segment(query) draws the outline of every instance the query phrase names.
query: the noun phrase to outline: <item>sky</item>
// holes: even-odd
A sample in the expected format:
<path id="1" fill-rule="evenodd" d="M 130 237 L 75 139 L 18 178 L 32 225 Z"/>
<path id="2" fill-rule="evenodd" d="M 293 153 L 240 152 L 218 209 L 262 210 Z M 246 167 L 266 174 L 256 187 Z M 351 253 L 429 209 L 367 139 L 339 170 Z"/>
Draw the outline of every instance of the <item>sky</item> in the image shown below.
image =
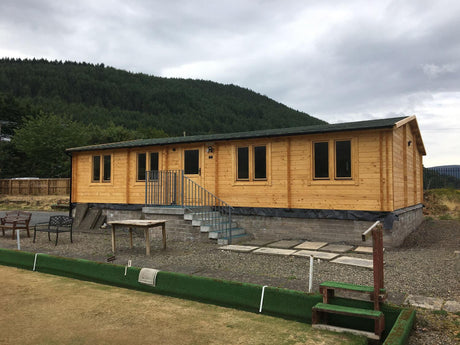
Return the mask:
<path id="1" fill-rule="evenodd" d="M 0 57 L 21 58 L 40 58 L 105 64 L 117 68 L 156 76 L 201 79 L 238 85 L 267 96 L 292 108 L 333 123 L 416 115 L 427 153 L 423 160 L 426 167 L 460 163 L 460 0 L 354 1 L 318 0 L 234 0 L 230 1 L 174 0 L 96 0 L 1 0 L 0 5 Z"/>

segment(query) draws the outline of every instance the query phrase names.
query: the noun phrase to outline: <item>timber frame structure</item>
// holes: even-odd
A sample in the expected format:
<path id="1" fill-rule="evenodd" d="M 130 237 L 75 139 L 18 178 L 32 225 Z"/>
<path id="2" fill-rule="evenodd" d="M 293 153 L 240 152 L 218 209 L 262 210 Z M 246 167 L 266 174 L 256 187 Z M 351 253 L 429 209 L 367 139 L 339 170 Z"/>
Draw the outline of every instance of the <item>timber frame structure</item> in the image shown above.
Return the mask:
<path id="1" fill-rule="evenodd" d="M 71 204 L 86 203 L 107 208 L 139 209 L 149 203 L 147 197 L 148 183 L 157 183 L 157 176 L 163 171 L 182 171 L 185 177 L 214 197 L 231 206 L 233 214 L 280 217 L 340 219 L 373 221 L 387 219 L 391 229 L 392 219 L 388 215 L 395 216 L 401 210 L 421 207 L 423 202 L 423 166 L 422 157 L 426 152 L 415 116 L 375 120 L 247 132 L 138 140 L 72 148 L 65 150 L 72 158 L 72 183 Z M 172 206 L 165 202 L 163 206 Z"/>

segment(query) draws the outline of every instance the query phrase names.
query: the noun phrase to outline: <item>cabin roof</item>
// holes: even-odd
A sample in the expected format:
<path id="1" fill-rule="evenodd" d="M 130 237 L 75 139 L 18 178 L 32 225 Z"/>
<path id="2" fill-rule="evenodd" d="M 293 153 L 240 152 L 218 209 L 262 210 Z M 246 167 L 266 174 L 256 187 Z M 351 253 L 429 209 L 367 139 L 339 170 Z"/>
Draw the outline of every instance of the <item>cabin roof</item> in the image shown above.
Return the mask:
<path id="1" fill-rule="evenodd" d="M 367 130 L 399 127 L 398 125 L 406 123 L 416 119 L 414 115 L 409 117 L 400 117 L 363 121 L 308 126 L 260 130 L 243 132 L 215 134 L 160 138 L 150 139 L 143 139 L 95 145 L 70 148 L 65 151 L 70 152 L 87 151 L 111 149 L 129 148 L 160 145 L 181 144 L 186 143 L 209 142 L 228 140 L 232 140 L 273 137 L 323 133 L 345 131 Z M 421 142 L 421 137 L 418 133 L 417 140 Z M 422 141 L 421 146 L 423 148 L 422 153 L 425 154 Z M 418 125 L 416 127 L 418 131 Z"/>

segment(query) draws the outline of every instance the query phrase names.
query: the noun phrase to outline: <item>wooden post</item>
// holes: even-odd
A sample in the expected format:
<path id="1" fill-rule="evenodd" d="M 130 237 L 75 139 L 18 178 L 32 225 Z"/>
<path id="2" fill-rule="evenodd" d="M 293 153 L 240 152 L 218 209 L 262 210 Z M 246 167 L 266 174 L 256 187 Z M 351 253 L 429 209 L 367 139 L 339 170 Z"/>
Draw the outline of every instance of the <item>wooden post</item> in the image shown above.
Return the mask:
<path id="1" fill-rule="evenodd" d="M 381 223 L 372 230 L 373 246 L 373 265 L 374 287 L 374 310 L 380 310 L 380 300 L 379 298 L 380 294 L 380 290 L 384 288 L 384 281 L 383 258 L 383 233 Z"/>

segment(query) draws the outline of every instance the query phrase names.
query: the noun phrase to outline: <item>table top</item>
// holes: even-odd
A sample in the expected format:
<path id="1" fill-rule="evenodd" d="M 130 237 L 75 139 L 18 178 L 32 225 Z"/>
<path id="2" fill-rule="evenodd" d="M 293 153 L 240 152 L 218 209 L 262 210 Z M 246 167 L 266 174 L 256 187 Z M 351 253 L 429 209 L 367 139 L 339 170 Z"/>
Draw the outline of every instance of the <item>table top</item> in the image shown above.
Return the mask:
<path id="1" fill-rule="evenodd" d="M 125 220 L 111 221 L 107 223 L 110 225 L 125 225 L 136 226 L 140 226 L 144 227 L 153 226 L 166 223 L 166 220 L 143 220 L 133 219 L 131 220 Z"/>

